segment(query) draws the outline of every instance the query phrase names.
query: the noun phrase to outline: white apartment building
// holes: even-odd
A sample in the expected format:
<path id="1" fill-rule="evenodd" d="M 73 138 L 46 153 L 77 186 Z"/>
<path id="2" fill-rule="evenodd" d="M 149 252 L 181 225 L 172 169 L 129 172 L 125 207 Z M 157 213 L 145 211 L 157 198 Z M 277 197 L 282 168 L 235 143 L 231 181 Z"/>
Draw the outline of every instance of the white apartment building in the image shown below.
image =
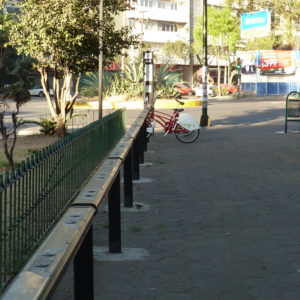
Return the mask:
<path id="1" fill-rule="evenodd" d="M 173 42 L 180 40 L 189 44 L 190 42 L 189 27 L 190 16 L 189 11 L 189 0 L 168 0 L 170 1 L 162 0 L 137 0 L 136 2 L 132 2 L 132 6 L 134 9 L 126 12 L 126 24 L 132 27 L 134 34 L 141 34 L 141 40 L 151 45 L 151 50 L 153 50 L 157 59 L 156 63 L 159 64 L 166 62 L 166 59 L 163 54 L 162 51 L 163 44 L 168 41 Z M 189 58 L 185 60 L 181 59 L 173 60 L 172 63 L 183 64 L 189 64 Z"/>
<path id="2" fill-rule="evenodd" d="M 193 42 L 193 34 L 195 22 L 198 16 L 202 14 L 202 10 L 203 4 L 202 0 L 137 0 L 130 3 L 133 9 L 124 13 L 123 18 L 122 25 L 128 25 L 132 27 L 134 34 L 140 34 L 140 40 L 150 45 L 151 49 L 154 53 L 156 58 L 156 64 L 160 64 L 168 62 L 176 65 L 178 70 L 182 72 L 184 81 L 192 82 L 193 73 L 199 67 L 198 62 L 192 54 L 184 59 L 173 57 L 166 57 L 163 52 L 163 47 L 164 43 L 169 42 L 182 41 L 191 46 Z M 224 0 L 207 0 L 208 5 L 213 5 L 219 7 L 224 6 Z"/>

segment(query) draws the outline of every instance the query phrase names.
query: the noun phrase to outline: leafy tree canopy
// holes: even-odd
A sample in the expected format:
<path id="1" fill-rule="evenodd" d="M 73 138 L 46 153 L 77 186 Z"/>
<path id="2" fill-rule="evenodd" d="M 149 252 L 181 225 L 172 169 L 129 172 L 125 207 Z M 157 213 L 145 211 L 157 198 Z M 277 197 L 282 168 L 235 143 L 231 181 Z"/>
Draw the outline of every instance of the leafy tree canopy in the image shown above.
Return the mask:
<path id="1" fill-rule="evenodd" d="M 208 6 L 208 20 L 207 25 L 208 39 L 208 43 L 211 49 L 215 47 L 220 47 L 224 49 L 227 53 L 235 51 L 235 50 L 240 42 L 240 32 L 238 24 L 238 19 L 232 13 L 231 9 L 227 8 L 221 9 L 214 8 L 216 7 Z M 203 44 L 203 17 L 199 16 L 195 26 L 194 35 L 195 43 L 193 44 L 196 53 L 201 53 Z"/>
<path id="2" fill-rule="evenodd" d="M 6 59 L 8 55 L 9 48 L 7 44 L 9 40 L 9 32 L 12 19 L 11 18 L 9 15 L 6 15 L 0 14 L 0 68 L 2 68 Z"/>
<path id="3" fill-rule="evenodd" d="M 99 0 L 22 0 L 20 4 L 21 8 L 21 14 L 17 15 L 16 20 L 10 30 L 10 44 L 20 52 L 35 59 L 35 65 L 41 76 L 41 81 L 52 117 L 58 122 L 57 131 L 59 135 L 65 135 L 66 118 L 67 114 L 71 113 L 78 94 L 78 90 L 80 75 L 76 79 L 74 93 L 71 97 L 71 91 L 74 75 L 95 69 L 98 65 L 99 52 L 103 50 L 103 57 L 107 63 L 111 61 L 125 49 L 136 43 L 136 36 L 131 36 L 129 27 L 122 27 L 116 30 L 114 19 L 115 15 L 129 8 L 129 0 L 104 0 L 103 10 L 104 14 L 103 20 L 99 21 Z M 49 91 L 48 70 L 53 70 L 54 75 L 53 82 L 54 96 L 52 99 Z M 100 44 L 99 40 L 100 34 L 102 39 Z"/>
<path id="4" fill-rule="evenodd" d="M 168 41 L 169 42 L 164 43 L 163 50 L 164 54 L 168 57 L 172 57 L 174 56 L 181 59 L 186 60 L 188 59 L 190 52 L 190 47 L 188 44 L 184 42 L 179 40 L 179 41 L 172 42 Z"/>
<path id="5" fill-rule="evenodd" d="M 256 11 L 263 9 L 267 9 L 271 12 L 272 18 L 272 26 L 273 32 L 267 39 L 269 40 L 274 39 L 273 47 L 268 49 L 288 49 L 295 48 L 297 41 L 296 32 L 300 29 L 298 24 L 300 23 L 300 0 L 287 1 L 269 0 L 264 0 L 256 1 L 252 0 L 248 1 L 238 0 L 226 0 L 226 4 L 230 7 L 234 7 L 235 11 L 237 12 L 238 16 L 242 13 Z M 247 49 L 251 48 L 253 43 L 251 40 L 247 45 Z M 274 36 L 276 31 L 276 37 Z"/>
<path id="6" fill-rule="evenodd" d="M 134 38 L 129 35 L 129 29 L 125 27 L 115 31 L 113 19 L 113 15 L 128 8 L 128 1 L 118 0 L 110 0 L 104 1 L 104 21 L 100 24 L 98 14 L 99 0 L 24 0 L 21 5 L 22 9 L 22 13 L 19 17 L 19 19 L 12 28 L 11 35 L 11 44 L 17 48 L 19 53 L 23 53 L 36 59 L 39 66 L 48 67 L 60 72 L 66 69 L 73 72 L 78 73 L 94 68 L 97 64 L 99 49 L 99 28 L 102 28 L 103 34 L 103 49 L 105 60 L 108 61 L 112 60 L 114 56 L 120 53 L 122 48 L 127 48 L 130 44 L 134 43 Z"/>
<path id="7" fill-rule="evenodd" d="M 6 2 L 6 0 L 0 0 L 0 9 L 3 9 Z"/>

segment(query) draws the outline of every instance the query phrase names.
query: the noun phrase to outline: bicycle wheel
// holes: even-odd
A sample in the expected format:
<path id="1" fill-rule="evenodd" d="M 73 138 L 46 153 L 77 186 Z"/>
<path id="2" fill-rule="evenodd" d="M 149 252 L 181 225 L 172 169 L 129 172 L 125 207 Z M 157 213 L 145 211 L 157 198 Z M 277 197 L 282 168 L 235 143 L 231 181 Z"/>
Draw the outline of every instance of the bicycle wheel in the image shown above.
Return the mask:
<path id="1" fill-rule="evenodd" d="M 175 128 L 174 133 L 176 137 L 180 142 L 185 143 L 190 143 L 194 141 L 198 138 L 200 133 L 200 129 L 192 130 L 190 131 L 184 128 L 179 124 L 177 124 Z"/>

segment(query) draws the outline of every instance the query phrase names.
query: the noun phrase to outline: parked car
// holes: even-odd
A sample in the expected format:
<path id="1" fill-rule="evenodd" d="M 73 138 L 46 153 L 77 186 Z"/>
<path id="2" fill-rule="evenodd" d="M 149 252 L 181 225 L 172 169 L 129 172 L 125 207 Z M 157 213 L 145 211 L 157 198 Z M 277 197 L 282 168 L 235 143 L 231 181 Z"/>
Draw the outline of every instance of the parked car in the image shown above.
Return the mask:
<path id="1" fill-rule="evenodd" d="M 173 87 L 183 95 L 195 95 L 195 90 L 194 90 L 187 84 L 184 83 L 180 84 L 175 84 Z"/>
<path id="2" fill-rule="evenodd" d="M 34 88 L 28 90 L 31 96 L 35 96 L 44 97 L 45 95 L 42 87 L 40 86 L 37 86 L 33 87 Z M 54 92 L 51 88 L 50 90 L 50 95 L 53 96 L 54 94 Z"/>
<path id="3" fill-rule="evenodd" d="M 216 97 L 215 87 L 216 88 L 214 85 L 208 85 L 207 88 L 207 96 L 214 97 Z M 195 89 L 197 98 L 198 97 L 202 97 L 203 95 L 202 85 L 201 85 L 196 88 Z"/>
<path id="4" fill-rule="evenodd" d="M 222 84 L 221 86 L 222 90 L 227 90 L 229 95 L 230 94 L 231 94 L 235 92 L 238 92 L 238 86 L 237 86 L 233 84 Z"/>

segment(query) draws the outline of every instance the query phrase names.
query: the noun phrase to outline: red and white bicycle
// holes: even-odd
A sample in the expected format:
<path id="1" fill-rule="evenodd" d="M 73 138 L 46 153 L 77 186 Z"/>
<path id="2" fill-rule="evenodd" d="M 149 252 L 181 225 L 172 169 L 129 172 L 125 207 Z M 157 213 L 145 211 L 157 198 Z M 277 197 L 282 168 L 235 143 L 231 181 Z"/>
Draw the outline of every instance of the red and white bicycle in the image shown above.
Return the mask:
<path id="1" fill-rule="evenodd" d="M 170 114 L 152 109 L 146 121 L 147 127 L 148 137 L 154 134 L 154 128 L 157 122 L 162 127 L 165 132 L 165 136 L 168 134 L 174 134 L 177 139 L 181 142 L 186 143 L 190 143 L 195 141 L 198 137 L 200 133 L 200 128 L 191 114 L 183 113 L 184 109 L 175 108 L 177 109 L 173 109 L 173 114 Z M 185 104 L 177 99 L 176 99 L 179 105 Z"/>

